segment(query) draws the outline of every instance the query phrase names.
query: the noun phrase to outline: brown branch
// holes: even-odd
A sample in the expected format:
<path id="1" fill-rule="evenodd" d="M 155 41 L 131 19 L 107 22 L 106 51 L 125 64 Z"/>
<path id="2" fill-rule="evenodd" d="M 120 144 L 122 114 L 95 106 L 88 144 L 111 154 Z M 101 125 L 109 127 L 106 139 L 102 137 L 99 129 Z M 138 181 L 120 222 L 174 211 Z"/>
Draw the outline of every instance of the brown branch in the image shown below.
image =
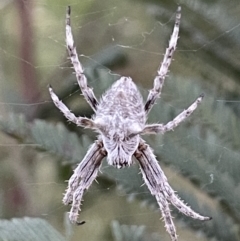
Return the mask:
<path id="1" fill-rule="evenodd" d="M 33 24 L 32 14 L 33 0 L 15 0 L 19 15 L 20 29 L 20 46 L 19 53 L 21 61 L 20 62 L 20 80 L 22 84 L 22 94 L 24 101 L 28 103 L 37 102 L 40 97 L 40 93 L 38 87 L 36 75 L 35 62 L 35 50 L 33 42 L 33 33 L 32 22 Z M 25 113 L 28 119 L 32 119 L 36 111 L 36 106 L 29 106 Z"/>

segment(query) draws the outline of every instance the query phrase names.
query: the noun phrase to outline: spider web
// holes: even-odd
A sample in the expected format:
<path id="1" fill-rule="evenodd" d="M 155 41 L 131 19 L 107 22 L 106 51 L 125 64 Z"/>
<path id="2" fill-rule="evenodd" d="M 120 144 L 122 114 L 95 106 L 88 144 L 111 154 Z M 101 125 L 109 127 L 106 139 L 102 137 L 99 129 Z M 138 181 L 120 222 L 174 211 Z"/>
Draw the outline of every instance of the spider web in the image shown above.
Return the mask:
<path id="1" fill-rule="evenodd" d="M 167 122 L 189 105 L 200 93 L 205 92 L 204 103 L 197 109 L 193 116 L 174 131 L 163 136 L 145 138 L 153 148 L 170 183 L 182 198 L 206 214 L 210 213 L 216 215 L 211 224 L 200 224 L 193 220 L 180 218 L 175 220 L 180 240 L 193 240 L 197 236 L 199 240 L 210 240 L 209 236 L 217 237 L 217 240 L 231 240 L 223 238 L 229 233 L 216 227 L 232 227 L 231 234 L 239 232 L 240 215 L 239 174 L 240 166 L 239 129 L 240 102 L 239 69 L 240 8 L 237 0 L 224 1 L 220 0 L 210 2 L 183 0 L 167 4 L 163 1 L 112 1 L 108 0 L 98 1 L 91 0 L 81 1 L 20 1 L 16 3 L 7 0 L 0 3 L 0 80 L 1 95 L 0 100 L 1 118 L 7 120 L 9 113 L 24 113 L 29 122 L 40 119 L 53 123 L 61 122 L 71 131 L 85 137 L 83 156 L 88 145 L 94 138 L 93 133 L 83 130 L 78 130 L 70 124 L 54 109 L 47 90 L 47 85 L 51 84 L 64 101 L 76 114 L 91 116 L 91 111 L 80 94 L 65 48 L 65 9 L 67 5 L 72 5 L 72 23 L 74 36 L 81 61 L 89 78 L 89 82 L 98 97 L 117 79 L 122 75 L 131 76 L 146 98 L 170 37 L 178 4 L 182 5 L 182 16 L 178 46 L 160 99 L 149 116 L 148 122 Z M 45 218 L 57 229 L 62 230 L 63 224 L 63 215 L 68 209 L 61 204 L 62 194 L 67 185 L 63 180 L 69 178 L 70 170 L 61 166 L 57 156 L 47 152 L 38 152 L 33 148 L 39 148 L 39 144 L 24 139 L 20 140 L 1 133 L 0 148 L 1 164 L 0 177 L 1 183 L 0 200 L 2 208 L 0 212 L 2 218 L 33 216 Z M 126 170 L 115 170 L 104 164 L 102 174 L 85 195 L 80 217 L 88 222 L 84 227 L 73 228 L 72 240 L 77 240 L 78 236 L 94 240 L 110 239 L 106 233 L 112 220 L 117 220 L 121 223 L 147 226 L 148 233 L 157 232 L 163 240 L 170 240 L 164 228 L 154 201 L 145 188 L 135 187 L 142 181 L 136 166 Z M 201 230 L 204 235 L 197 234 L 195 230 Z M 215 234 L 208 230 L 215 227 Z M 27 25 L 28 18 L 33 20 Z M 223 220 L 221 225 L 216 220 Z M 179 217 L 177 213 L 172 214 Z"/>

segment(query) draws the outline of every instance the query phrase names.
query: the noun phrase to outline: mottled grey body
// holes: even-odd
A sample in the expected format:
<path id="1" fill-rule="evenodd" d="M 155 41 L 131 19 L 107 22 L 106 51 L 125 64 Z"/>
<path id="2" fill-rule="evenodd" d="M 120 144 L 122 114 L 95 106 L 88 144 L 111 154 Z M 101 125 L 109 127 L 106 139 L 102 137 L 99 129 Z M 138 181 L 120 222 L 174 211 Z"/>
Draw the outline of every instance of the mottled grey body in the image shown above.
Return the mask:
<path id="1" fill-rule="evenodd" d="M 146 119 L 146 115 L 144 109 L 144 103 L 141 95 L 137 87 L 130 77 L 122 77 L 114 83 L 103 95 L 99 102 L 99 105 L 97 106 L 96 117 L 101 116 L 101 117 L 110 116 L 115 116 L 116 114 L 120 116 L 124 119 L 132 120 L 142 125 L 145 125 Z"/>
<path id="2" fill-rule="evenodd" d="M 151 149 L 142 139 L 139 135 L 146 134 L 163 134 L 174 129 L 190 115 L 191 115 L 203 98 L 203 94 L 198 97 L 189 107 L 166 124 L 146 124 L 146 117 L 149 112 L 160 95 L 177 42 L 180 22 L 181 10 L 179 6 L 176 16 L 174 29 L 170 39 L 169 46 L 166 50 L 163 61 L 158 70 L 158 73 L 154 80 L 154 87 L 150 90 L 145 105 L 140 93 L 130 77 L 122 77 L 111 86 L 102 97 L 99 102 L 96 98 L 92 89 L 87 85 L 87 80 L 77 54 L 72 35 L 70 23 L 70 6 L 67 11 L 66 24 L 66 43 L 70 58 L 75 70 L 78 83 L 85 98 L 95 113 L 92 119 L 81 117 L 76 117 L 52 90 L 50 85 L 49 90 L 52 99 L 57 108 L 62 112 L 69 121 L 79 126 L 93 129 L 99 133 L 98 139 L 89 149 L 84 158 L 77 167 L 68 182 L 68 187 L 63 199 L 63 203 L 72 205 L 69 218 L 72 223 L 82 224 L 85 222 L 78 222 L 78 213 L 80 209 L 81 202 L 84 191 L 89 188 L 92 183 L 96 178 L 101 166 L 103 158 L 107 156 L 108 163 L 118 168 L 131 165 L 133 155 L 139 164 L 144 181 L 153 196 L 155 196 L 163 216 L 166 228 L 171 237 L 172 241 L 177 241 L 177 236 L 175 226 L 172 219 L 169 204 L 170 203 L 176 207 L 180 212 L 195 219 L 204 220 L 209 220 L 211 217 L 205 217 L 197 213 L 184 203 L 176 194 L 168 183 L 167 178 L 163 172 Z"/>
<path id="3" fill-rule="evenodd" d="M 119 168 L 126 166 L 130 166 L 132 162 L 132 157 L 139 144 L 139 134 L 144 128 L 146 120 L 146 115 L 144 109 L 144 105 L 142 97 L 135 84 L 130 77 L 122 77 L 112 85 L 101 98 L 97 107 L 96 114 L 93 120 L 97 124 L 101 134 L 104 146 L 108 154 L 108 163 Z"/>

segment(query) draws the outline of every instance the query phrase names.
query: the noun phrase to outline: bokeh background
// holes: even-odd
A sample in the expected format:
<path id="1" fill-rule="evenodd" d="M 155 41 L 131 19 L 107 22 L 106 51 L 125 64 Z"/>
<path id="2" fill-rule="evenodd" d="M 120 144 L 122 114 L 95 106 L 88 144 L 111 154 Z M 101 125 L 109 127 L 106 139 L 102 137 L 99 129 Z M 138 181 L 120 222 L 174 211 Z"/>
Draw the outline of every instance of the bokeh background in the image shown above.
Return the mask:
<path id="1" fill-rule="evenodd" d="M 240 0 L 182 0 L 176 1 L 98 0 L 1 0 L 0 5 L 0 203 L 0 240 L 113 240 L 117 241 L 134 240 L 171 240 L 165 229 L 155 199 L 151 196 L 143 182 L 137 163 L 132 168 L 117 170 L 107 165 L 105 160 L 97 180 L 85 194 L 80 219 L 86 221 L 85 225 L 78 227 L 69 224 L 66 213 L 69 209 L 60 202 L 73 168 L 82 160 L 89 146 L 97 136 L 90 131 L 84 130 L 68 123 L 55 107 L 50 99 L 47 87 L 50 83 L 55 91 L 76 115 L 87 116 L 94 114 L 81 95 L 65 48 L 65 16 L 66 6 L 71 5 L 73 31 L 79 57 L 85 69 L 89 82 L 98 98 L 116 80 L 122 75 L 133 77 L 145 99 L 152 84 L 158 67 L 161 62 L 173 28 L 176 9 L 179 4 L 183 8 L 178 46 L 160 99 L 151 112 L 148 119 L 148 123 L 161 122 L 166 123 L 188 106 L 200 93 L 205 93 L 204 101 L 190 118 L 174 131 L 163 136 L 154 136 L 144 137 L 154 150 L 159 162 L 172 186 L 185 201 L 201 214 L 212 216 L 213 220 L 205 223 L 185 217 L 172 208 L 179 240 L 220 241 L 239 241 L 240 205 L 240 52 Z"/>

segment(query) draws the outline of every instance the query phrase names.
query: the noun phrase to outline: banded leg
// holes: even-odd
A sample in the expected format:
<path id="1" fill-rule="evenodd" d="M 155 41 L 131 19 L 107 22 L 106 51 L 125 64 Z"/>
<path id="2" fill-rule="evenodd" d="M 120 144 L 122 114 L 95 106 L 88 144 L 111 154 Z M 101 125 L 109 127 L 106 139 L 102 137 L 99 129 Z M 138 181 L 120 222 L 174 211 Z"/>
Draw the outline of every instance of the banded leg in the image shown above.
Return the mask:
<path id="1" fill-rule="evenodd" d="M 84 71 L 82 66 L 78 58 L 78 54 L 77 53 L 75 45 L 74 47 L 74 43 L 70 22 L 70 18 L 71 10 L 70 6 L 68 6 L 66 16 L 66 43 L 69 55 L 76 74 L 77 81 L 85 98 L 93 110 L 96 111 L 98 103 L 98 101 L 94 94 L 93 90 L 87 84 L 87 79 L 85 75 L 84 76 Z"/>
<path id="2" fill-rule="evenodd" d="M 165 227 L 168 233 L 170 234 L 172 241 L 176 241 L 178 240 L 177 238 L 176 229 L 172 219 L 171 212 L 169 207 L 169 203 L 168 202 L 164 196 L 161 192 L 156 195 L 156 199 L 160 208 L 165 224 Z"/>
<path id="3" fill-rule="evenodd" d="M 150 90 L 149 93 L 147 100 L 145 104 L 145 111 L 147 115 L 156 101 L 156 99 L 160 97 L 161 92 L 167 72 L 172 60 L 173 54 L 176 48 L 178 37 L 179 29 L 181 14 L 181 7 L 179 6 L 177 10 L 174 28 L 169 42 L 169 46 L 166 50 L 163 61 L 160 66 L 158 70 L 158 74 L 156 77 L 155 76 L 153 89 Z"/>
<path id="4" fill-rule="evenodd" d="M 94 129 L 95 128 L 95 124 L 91 119 L 84 117 L 76 117 L 69 109 L 58 97 L 54 92 L 51 86 L 49 86 L 49 92 L 52 99 L 55 105 L 64 115 L 70 122 L 72 122 L 78 126 L 81 126 L 86 128 L 90 128 Z"/>
<path id="5" fill-rule="evenodd" d="M 90 148 L 84 158 L 74 171 L 73 174 L 69 180 L 67 189 L 62 202 L 66 205 L 73 203 L 69 214 L 69 218 L 72 223 L 76 223 L 78 224 L 77 220 L 78 216 L 78 211 L 80 211 L 80 207 L 83 194 L 85 190 L 89 188 L 92 183 L 96 178 L 103 159 L 106 155 L 106 152 L 101 141 L 96 141 Z"/>
<path id="6" fill-rule="evenodd" d="M 202 101 L 204 96 L 202 93 L 187 109 L 183 111 L 178 115 L 171 121 L 164 125 L 165 124 L 153 124 L 145 125 L 144 129 L 142 130 L 141 134 L 159 134 L 159 133 L 163 134 L 168 131 L 172 130 L 176 127 L 188 117 L 189 117 Z"/>
<path id="7" fill-rule="evenodd" d="M 166 228 L 171 237 L 172 241 L 176 241 L 177 239 L 176 231 L 170 212 L 169 213 L 168 201 L 172 203 L 178 210 L 187 216 L 204 221 L 212 218 L 203 216 L 197 213 L 188 206 L 176 195 L 174 191 L 168 183 L 167 179 L 161 168 L 158 163 L 152 151 L 148 145 L 141 139 L 138 150 L 134 154 L 140 165 L 140 168 L 145 182 L 151 193 L 151 194 L 155 196 L 157 201 L 160 208 L 166 224 Z"/>

